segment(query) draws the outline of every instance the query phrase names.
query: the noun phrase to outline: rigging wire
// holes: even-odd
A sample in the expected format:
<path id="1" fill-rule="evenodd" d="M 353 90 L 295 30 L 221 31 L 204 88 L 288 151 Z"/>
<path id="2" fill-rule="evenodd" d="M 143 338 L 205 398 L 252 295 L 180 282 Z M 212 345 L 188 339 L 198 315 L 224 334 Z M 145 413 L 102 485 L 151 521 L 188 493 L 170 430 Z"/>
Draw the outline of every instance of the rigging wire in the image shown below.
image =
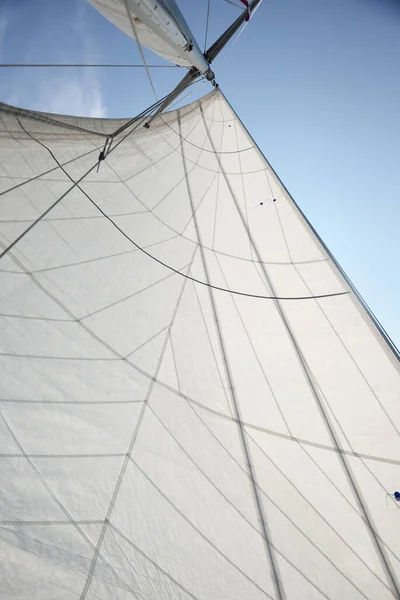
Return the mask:
<path id="1" fill-rule="evenodd" d="M 146 68 L 146 65 L 142 64 L 130 64 L 112 63 L 108 64 L 92 63 L 0 63 L 0 68 L 72 68 Z M 147 68 L 183 68 L 179 65 L 159 65 L 147 64 Z"/>
<path id="2" fill-rule="evenodd" d="M 323 298 L 347 295 L 349 291 L 336 292 L 327 294 L 323 294 L 308 296 L 289 297 L 273 296 L 260 295 L 231 289 L 215 285 L 196 278 L 184 273 L 151 254 L 132 239 L 110 216 L 106 214 L 98 204 L 78 185 L 79 188 L 89 200 L 108 221 L 131 243 L 139 250 L 153 260 L 169 270 L 193 282 L 215 290 L 225 292 L 236 295 L 260 299 L 279 300 L 306 300 Z"/>
<path id="3" fill-rule="evenodd" d="M 179 86 L 177 86 L 174 90 L 162 98 L 158 100 L 149 107 L 144 111 L 123 125 L 112 134 L 111 133 L 110 137 L 115 137 L 121 133 L 142 116 L 144 115 L 146 116 L 154 110 L 157 111 L 162 105 L 171 95 L 175 95 Z M 189 84 L 184 86 L 179 92 L 180 93 L 203 80 L 201 79 L 196 79 Z"/>
<path id="4" fill-rule="evenodd" d="M 41 142 L 38 142 L 47 150 L 48 150 L 55 161 L 58 165 L 71 180 L 74 184 L 42 213 L 41 213 L 37 219 L 5 248 L 0 254 L 0 259 L 2 258 L 30 231 L 56 206 L 66 197 L 69 192 L 76 187 L 85 193 L 79 185 L 83 180 L 88 175 L 99 165 L 102 159 L 99 157 L 95 164 L 76 181 L 73 180 L 65 169 L 61 165 L 51 150 L 46 145 Z M 115 132 L 114 134 L 110 136 L 111 140 L 116 135 L 123 132 L 128 127 L 138 121 L 137 125 L 132 129 L 113 146 L 109 151 L 110 154 L 146 119 L 149 113 L 160 105 L 168 95 L 164 98 L 159 100 Z M 20 125 L 25 132 L 32 137 L 22 125 L 18 118 L 17 118 Z"/>
<path id="5" fill-rule="evenodd" d="M 235 7 L 241 11 L 243 10 L 243 8 L 235 3 L 236 2 L 232 2 L 232 0 L 223 0 L 227 3 Z"/>
<path id="6" fill-rule="evenodd" d="M 99 135 L 110 138 L 114 138 L 131 125 L 143 115 L 147 116 L 151 110 L 156 109 L 172 94 L 168 94 L 133 118 L 128 120 L 123 126 L 111 133 L 107 134 L 100 134 L 98 132 L 87 130 L 77 126 L 72 126 L 61 121 L 52 120 L 50 124 L 62 127 L 67 127 L 97 136 Z M 96 147 L 69 160 L 63 163 L 60 163 L 55 159 L 58 166 L 52 168 L 15 185 L 0 192 L 0 197 L 11 192 L 59 169 L 94 152 L 97 152 L 103 148 L 103 145 Z M 33 120 L 42 120 L 35 112 L 31 113 L 28 111 L 22 111 L 19 109 L 15 109 L 19 112 L 15 113 Z M 186 89 L 199 82 L 204 80 L 199 79 L 194 81 L 183 89 Z M 176 104 L 193 92 L 193 90 L 178 100 L 173 104 Z M 5 109 L 0 106 L 0 113 Z M 14 107 L 9 107 L 5 105 L 6 110 Z"/>
<path id="7" fill-rule="evenodd" d="M 220 291 L 241 296 L 263 299 L 278 300 L 305 300 L 346 295 L 350 292 L 347 291 L 309 296 L 288 297 L 260 295 L 227 288 L 210 284 L 182 272 L 154 256 L 138 244 L 105 213 L 101 208 L 80 185 L 84 178 L 100 164 L 101 160 L 100 158 L 85 174 L 76 181 L 74 181 L 67 171 L 66 171 L 50 149 L 44 143 L 37 140 L 51 155 L 54 160 L 73 183 L 69 189 L 49 207 L 0 254 L 0 259 L 4 256 L 72 190 L 76 187 L 82 192 L 97 209 L 123 236 L 139 250 L 150 258 L 169 270 L 198 284 Z M 117 135 L 121 133 L 128 127 L 138 121 L 136 125 L 109 150 L 109 153 L 113 152 L 128 136 L 140 126 L 150 113 L 160 105 L 169 96 L 166 96 L 155 103 L 136 117 L 117 130 L 113 135 Z M 18 119 L 19 123 L 26 133 L 32 137 L 22 125 Z M 194 85 L 198 80 L 189 85 Z"/>
<path id="8" fill-rule="evenodd" d="M 59 169 L 94 152 L 100 151 L 103 147 L 103 145 L 96 147 L 69 160 L 63 163 L 59 163 L 57 161 L 58 166 L 54 167 L 10 187 L 0 192 L 0 197 L 47 175 Z M 148 115 L 148 110 L 158 108 L 161 104 L 164 101 L 168 98 L 170 94 L 168 94 L 150 107 L 132 119 L 128 120 L 122 127 L 109 134 L 99 134 L 99 132 L 92 131 L 72 126 L 60 121 L 61 122 L 56 121 L 52 123 L 62 127 L 70 127 L 77 130 L 89 133 L 93 135 L 99 135 L 110 138 L 114 138 L 131 125 L 144 114 Z M 193 89 L 173 104 L 172 103 L 171 108 L 193 93 Z M 22 113 L 21 116 L 26 116 L 33 120 L 37 120 L 37 114 L 27 114 Z M 196 83 L 203 81 L 204 84 L 204 79 L 195 80 L 183 89 L 187 89 Z M 4 109 L 0 107 L 0 114 Z M 163 122 L 169 126 L 165 121 Z"/>
<path id="9" fill-rule="evenodd" d="M 50 153 L 53 159 L 74 184 L 67 190 L 30 225 L 0 253 L 0 260 L 30 231 L 56 206 L 76 187 L 83 193 L 93 202 L 86 192 L 79 185 L 83 180 L 88 175 L 97 167 L 105 157 L 100 154 L 99 158 L 93 166 L 82 176 L 75 182 L 58 160 L 50 149 L 43 143 L 38 140 L 36 140 L 41 145 Z M 145 121 L 147 117 L 163 103 L 171 94 L 171 93 L 156 102 L 152 105 L 143 111 L 137 116 L 129 121 L 109 136 L 110 142 L 110 148 L 107 154 L 112 152 L 134 131 Z M 132 129 L 124 136 L 111 148 L 111 144 L 114 138 L 136 122 L 136 126 Z M 21 127 L 31 138 L 35 139 L 23 126 L 17 116 L 17 119 Z M 191 82 L 190 86 L 200 81 L 198 80 Z"/>
<path id="10" fill-rule="evenodd" d="M 229 48 L 228 49 L 224 56 L 222 58 L 221 62 L 219 66 L 221 67 L 225 61 L 227 57 L 236 43 L 240 36 L 242 34 L 248 23 L 246 21 L 242 28 L 238 33 L 236 37 Z"/>
<path id="11" fill-rule="evenodd" d="M 220 68 L 221 67 L 225 61 L 227 57 L 233 48 L 249 22 L 249 19 L 247 22 L 246 20 L 242 28 L 238 33 L 231 45 L 228 49 L 224 56 L 223 56 L 221 61 L 219 64 Z M 255 8 L 252 12 L 251 15 L 253 16 L 261 4 L 261 1 Z M 229 0 L 224 0 L 227 1 Z"/>
<path id="12" fill-rule="evenodd" d="M 194 90 L 192 90 L 180 98 L 177 99 L 174 103 L 169 106 L 169 110 L 176 106 L 185 99 L 192 94 Z M 164 123 L 166 123 L 165 120 Z M 204 83 L 204 80 L 203 81 Z"/>

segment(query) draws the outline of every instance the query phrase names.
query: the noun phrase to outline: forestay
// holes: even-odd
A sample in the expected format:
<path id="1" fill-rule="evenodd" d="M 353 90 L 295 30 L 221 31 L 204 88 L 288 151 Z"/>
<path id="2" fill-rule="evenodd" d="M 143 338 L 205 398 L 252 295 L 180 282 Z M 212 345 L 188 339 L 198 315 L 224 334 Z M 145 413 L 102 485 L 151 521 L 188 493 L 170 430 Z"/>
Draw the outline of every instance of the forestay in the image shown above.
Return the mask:
<path id="1" fill-rule="evenodd" d="M 383 600 L 396 597 L 400 550 L 398 503 L 385 495 L 400 486 L 399 379 L 398 360 L 219 90 L 194 103 L 156 119 L 149 131 L 141 127 L 126 137 L 78 186 L 72 187 L 96 162 L 106 136 L 125 122 L 44 115 L 1 106 L 1 242 L 4 249 L 62 194 L 65 198 L 0 260 L 1 273 L 0 597 L 22 600 L 131 599 L 262 600 L 266 598 L 296 600 L 328 598 Z"/>

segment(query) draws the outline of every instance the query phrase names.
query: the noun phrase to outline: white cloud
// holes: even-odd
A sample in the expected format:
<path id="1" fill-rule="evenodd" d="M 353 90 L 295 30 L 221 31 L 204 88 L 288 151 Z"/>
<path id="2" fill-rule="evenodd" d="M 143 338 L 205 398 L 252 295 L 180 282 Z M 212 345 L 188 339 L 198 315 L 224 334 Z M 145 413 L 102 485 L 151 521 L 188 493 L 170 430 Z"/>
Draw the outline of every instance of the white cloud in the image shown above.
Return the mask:
<path id="1" fill-rule="evenodd" d="M 5 36 L 5 32 L 8 25 L 8 20 L 6 16 L 4 9 L 0 14 L 0 44 L 2 44 Z"/>
<path id="2" fill-rule="evenodd" d="M 2 55 L 2 51 L 7 30 L 9 26 L 9 19 L 4 6 L 0 8 L 0 62 Z"/>
<path id="3" fill-rule="evenodd" d="M 96 81 L 92 81 L 92 76 L 83 75 L 62 74 L 40 85 L 37 94 L 38 99 L 32 107 L 33 109 L 62 114 L 71 114 L 79 116 L 83 116 L 96 117 L 100 118 L 106 116 L 106 109 L 104 105 L 100 88 Z"/>
<path id="4" fill-rule="evenodd" d="M 8 82 L 5 102 L 39 111 L 101 118 L 106 116 L 107 111 L 104 102 L 101 87 L 101 82 L 95 69 L 88 68 L 80 69 L 50 69 L 45 71 L 33 69 L 13 72 Z M 79 0 L 70 22 L 65 24 L 65 35 L 69 37 L 72 28 L 78 42 L 75 52 L 75 56 L 65 56 L 64 61 L 90 63 L 96 62 L 96 42 L 89 31 L 86 20 L 86 0 Z M 36 29 L 33 47 L 26 51 L 23 62 L 35 62 L 35 55 L 34 48 L 38 50 L 42 36 L 46 43 L 46 49 L 49 40 Z M 0 10 L 0 50 L 8 24 L 5 12 Z M 58 41 L 58 48 L 62 47 L 62 34 Z M 48 54 L 51 63 L 51 47 Z M 43 33 L 49 34 L 48 29 Z"/>
<path id="5" fill-rule="evenodd" d="M 3 62 L 3 51 L 5 47 L 5 40 L 7 35 L 9 34 L 11 21 L 11 13 L 6 2 L 0 8 L 0 62 Z M 0 100 L 6 94 L 8 90 L 7 83 L 7 77 L 6 77 L 8 69 L 3 68 L 2 71 L 3 71 L 2 76 L 0 83 Z"/>

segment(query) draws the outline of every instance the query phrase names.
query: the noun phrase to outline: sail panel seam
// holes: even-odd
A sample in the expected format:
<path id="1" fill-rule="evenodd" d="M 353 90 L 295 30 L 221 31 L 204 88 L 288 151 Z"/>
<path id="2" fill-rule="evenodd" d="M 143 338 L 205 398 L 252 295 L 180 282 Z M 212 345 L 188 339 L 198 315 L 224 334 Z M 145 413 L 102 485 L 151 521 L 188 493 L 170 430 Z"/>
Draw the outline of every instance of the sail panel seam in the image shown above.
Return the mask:
<path id="1" fill-rule="evenodd" d="M 250 450 L 247 444 L 245 432 L 241 418 L 241 414 L 233 379 L 229 363 L 221 325 L 218 316 L 217 309 L 213 293 L 213 289 L 210 284 L 210 279 L 207 264 L 202 246 L 200 231 L 196 216 L 194 216 L 194 222 L 197 236 L 200 247 L 202 260 L 208 286 L 210 298 L 213 310 L 215 323 L 219 339 L 221 352 L 226 372 L 226 376 L 229 383 L 230 394 L 237 420 L 239 434 L 245 459 L 247 464 L 257 512 L 263 532 L 263 537 L 266 548 L 266 553 L 269 560 L 272 571 L 275 590 L 280 600 L 284 598 L 280 580 L 272 551 L 269 534 L 261 501 L 258 492 L 258 486 L 255 473 L 252 464 Z M 194 208 L 192 194 L 188 180 L 187 185 L 189 197 L 193 212 Z M 186 167 L 183 143 L 182 141 L 182 155 L 185 171 Z M 204 121 L 205 128 L 211 143 L 210 134 Z M 203 112 L 201 101 L 199 101 L 200 112 L 203 116 Z M 178 122 L 180 127 L 180 118 L 178 113 Z"/>
<path id="2" fill-rule="evenodd" d="M 365 523 L 370 534 L 371 541 L 375 547 L 377 555 L 386 574 L 392 588 L 395 597 L 400 597 L 400 589 L 396 577 L 380 543 L 376 530 L 368 511 L 351 469 L 344 454 L 337 452 L 344 471 L 359 507 L 364 515 Z M 319 409 L 323 420 L 334 445 L 339 449 L 339 445 L 334 427 L 323 405 L 322 400 L 318 394 L 312 373 L 296 339 L 295 335 L 280 303 L 276 299 L 275 304 L 292 343 L 294 350 L 298 357 L 299 362 L 303 370 L 305 378 Z M 238 213 L 241 218 L 244 228 L 247 229 L 242 213 L 236 197 L 232 189 L 228 178 L 224 172 L 218 156 L 216 156 L 219 163 Z M 274 289 L 264 264 L 259 263 L 270 288 Z M 251 237 L 254 249 L 260 262 L 261 256 L 257 246 L 253 238 Z M 224 96 L 223 96 L 234 114 L 234 111 Z M 244 126 L 244 130 L 248 133 Z"/>
<path id="3" fill-rule="evenodd" d="M 104 522 L 104 523 L 92 561 L 86 582 L 81 594 L 81 600 L 85 599 L 89 590 L 93 577 L 97 561 L 104 539 L 109 521 L 114 510 L 127 469 L 130 460 L 132 460 L 132 455 L 144 416 L 149 403 L 154 386 L 157 382 L 157 378 L 166 350 L 170 332 L 174 324 L 179 308 L 182 297 L 186 286 L 187 280 L 185 279 L 181 287 L 169 325 L 155 371 L 150 381 L 145 400 L 144 401 L 133 433 L 129 447 L 118 478 Z M 197 252 L 197 248 L 195 248 L 188 269 L 192 265 Z"/>

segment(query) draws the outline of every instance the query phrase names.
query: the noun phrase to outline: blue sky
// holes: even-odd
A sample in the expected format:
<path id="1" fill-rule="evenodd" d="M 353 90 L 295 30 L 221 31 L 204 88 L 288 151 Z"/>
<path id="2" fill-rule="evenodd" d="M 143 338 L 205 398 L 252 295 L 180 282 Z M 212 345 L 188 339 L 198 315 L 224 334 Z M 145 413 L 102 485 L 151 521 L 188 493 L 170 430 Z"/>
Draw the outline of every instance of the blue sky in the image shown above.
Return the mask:
<path id="1" fill-rule="evenodd" d="M 400 346 L 400 107 L 400 6 L 397 0 L 265 0 L 230 52 L 216 61 L 214 66 L 219 84 L 268 159 L 395 342 Z M 141 62 L 135 42 L 117 30 L 83 0 L 0 0 L 0 62 Z M 0 69 L 0 101 L 30 108 L 99 117 L 132 116 L 154 101 L 144 69 L 84 69 Z M 223 0 L 212 0 L 208 39 L 211 43 L 240 12 Z M 180 0 L 180 6 L 202 47 L 204 43 L 207 0 Z M 184 74 L 182 68 L 153 69 L 152 75 L 158 95 L 165 95 Z M 185 101 L 190 101 L 211 89 L 208 83 L 201 83 Z M 166 64 L 156 56 L 146 51 L 148 63 Z"/>

